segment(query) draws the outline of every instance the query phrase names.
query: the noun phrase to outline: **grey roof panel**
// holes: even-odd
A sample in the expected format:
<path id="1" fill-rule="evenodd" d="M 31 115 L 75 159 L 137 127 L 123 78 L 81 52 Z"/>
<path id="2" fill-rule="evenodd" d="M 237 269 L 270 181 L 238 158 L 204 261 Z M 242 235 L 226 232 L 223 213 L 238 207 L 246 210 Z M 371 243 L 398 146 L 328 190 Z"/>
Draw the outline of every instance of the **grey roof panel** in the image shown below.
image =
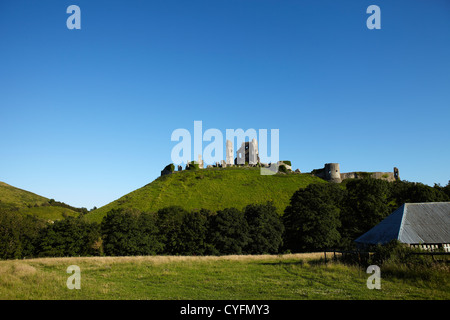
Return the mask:
<path id="1" fill-rule="evenodd" d="M 383 220 L 377 225 L 361 236 L 354 241 L 360 243 L 377 244 L 384 244 L 394 239 L 398 239 L 404 208 L 404 204 Z"/>
<path id="2" fill-rule="evenodd" d="M 403 221 L 399 236 L 399 241 L 406 243 L 450 243 L 450 202 L 436 202 L 434 203 L 410 203 L 406 204 Z"/>
<path id="3" fill-rule="evenodd" d="M 431 202 L 429 203 L 406 203 L 400 207 L 376 226 L 355 240 L 356 243 L 379 244 L 384 244 L 394 239 L 397 239 L 401 242 L 410 244 L 429 243 L 427 244 L 450 243 L 450 202 Z"/>

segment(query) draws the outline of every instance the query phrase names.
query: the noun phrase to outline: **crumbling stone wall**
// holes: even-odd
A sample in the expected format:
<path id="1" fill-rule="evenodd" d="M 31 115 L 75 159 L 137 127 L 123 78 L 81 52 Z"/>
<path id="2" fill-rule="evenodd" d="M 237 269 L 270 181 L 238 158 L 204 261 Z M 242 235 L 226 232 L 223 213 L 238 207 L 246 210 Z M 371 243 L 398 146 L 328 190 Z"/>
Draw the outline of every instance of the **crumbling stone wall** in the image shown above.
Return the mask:
<path id="1" fill-rule="evenodd" d="M 370 178 L 386 180 L 390 182 L 394 181 L 399 180 L 399 170 L 395 166 L 393 172 L 356 172 L 340 173 L 339 163 L 328 163 L 324 165 L 324 168 L 316 169 L 311 172 L 312 175 L 316 176 L 328 181 L 339 183 L 344 180 L 349 179 L 361 179 L 370 177 Z"/>

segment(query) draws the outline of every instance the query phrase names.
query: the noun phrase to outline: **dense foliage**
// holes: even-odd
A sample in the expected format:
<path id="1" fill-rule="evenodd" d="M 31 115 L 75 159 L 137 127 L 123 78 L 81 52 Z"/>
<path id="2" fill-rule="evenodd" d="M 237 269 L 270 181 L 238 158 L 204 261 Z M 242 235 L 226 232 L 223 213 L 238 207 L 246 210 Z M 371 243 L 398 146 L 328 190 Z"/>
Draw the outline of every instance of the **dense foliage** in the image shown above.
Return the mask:
<path id="1" fill-rule="evenodd" d="M 295 252 L 301 252 L 318 250 L 337 246 L 341 237 L 337 229 L 341 226 L 340 217 L 340 205 L 344 196 L 344 191 L 337 184 L 313 184 L 304 189 L 301 189 L 295 192 L 291 199 L 291 203 L 285 210 L 283 221 L 286 229 L 285 236 L 285 248 Z"/>
<path id="2" fill-rule="evenodd" d="M 65 208 L 80 213 L 85 214 L 88 212 L 87 208 L 82 207 L 80 208 L 74 207 L 67 204 L 63 202 L 57 201 L 53 200 L 55 199 L 50 199 L 48 202 L 48 204 L 42 204 L 42 206 L 48 206 L 46 205 L 52 206 Z"/>
<path id="3" fill-rule="evenodd" d="M 211 216 L 211 220 L 209 226 L 209 240 L 212 245 L 213 254 L 244 254 L 244 249 L 247 245 L 249 240 L 249 230 L 247 221 L 245 219 L 243 212 L 235 208 L 228 208 L 223 210 L 218 211 L 216 215 Z"/>
<path id="4" fill-rule="evenodd" d="M 9 259 L 54 256 L 87 256 L 102 255 L 115 256 L 138 255 L 205 255 L 250 254 L 315 251 L 330 248 L 350 249 L 354 239 L 377 224 L 399 206 L 406 202 L 425 202 L 450 201 L 450 183 L 444 187 L 437 185 L 432 187 L 417 183 L 401 181 L 391 183 L 386 181 L 367 178 L 356 180 L 349 180 L 339 184 L 328 183 L 312 184 L 305 188 L 301 188 L 292 195 L 290 202 L 283 215 L 279 215 L 273 203 L 247 205 L 242 211 L 232 207 L 216 211 L 198 209 L 189 211 L 179 206 L 172 206 L 160 209 L 156 212 L 143 212 L 125 209 L 113 209 L 98 223 L 88 221 L 82 213 L 77 218 L 69 216 L 57 221 L 46 221 L 32 216 L 20 214 L 14 206 L 0 205 L 0 259 Z"/>
<path id="5" fill-rule="evenodd" d="M 113 209 L 106 215 L 101 224 L 101 232 L 103 240 L 103 250 L 106 255 L 115 256 L 140 255 L 152 255 L 159 251 L 161 245 L 158 239 L 158 234 L 155 223 L 156 218 L 152 213 L 140 213 L 136 211 L 117 209 Z"/>
<path id="6" fill-rule="evenodd" d="M 282 237 L 284 230 L 284 226 L 281 219 L 277 213 L 276 207 L 270 202 L 266 204 L 261 204 L 249 205 L 245 208 L 244 213 L 245 219 L 249 228 L 248 231 L 248 242 L 245 248 L 245 252 L 253 254 L 266 254 L 264 253 L 274 254 L 278 253 L 281 248 L 283 240 Z"/>
<path id="7" fill-rule="evenodd" d="M 38 235 L 37 240 L 35 245 L 36 255 L 39 256 L 61 257 L 66 256 L 86 256 L 99 255 L 101 252 L 101 237 L 98 223 L 91 223 L 87 221 L 80 216 L 79 218 L 70 217 L 50 223 L 46 227 L 41 229 Z"/>
<path id="8" fill-rule="evenodd" d="M 42 221 L 32 216 L 18 214 L 15 210 L 6 210 L 0 207 L 0 259 L 15 259 L 35 256 L 35 243 L 39 235 L 39 231 L 44 227 L 45 223 Z"/>
<path id="9" fill-rule="evenodd" d="M 343 181 L 341 184 L 328 184 L 324 185 L 312 184 L 295 192 L 283 216 L 283 220 L 286 230 L 284 234 L 285 242 L 285 249 L 295 252 L 315 251 L 327 248 L 353 249 L 353 240 L 369 230 L 380 222 L 401 205 L 405 203 L 450 201 L 449 193 L 450 183 L 445 187 L 436 185 L 432 187 L 419 183 L 414 183 L 403 181 L 391 182 L 370 178 Z"/>

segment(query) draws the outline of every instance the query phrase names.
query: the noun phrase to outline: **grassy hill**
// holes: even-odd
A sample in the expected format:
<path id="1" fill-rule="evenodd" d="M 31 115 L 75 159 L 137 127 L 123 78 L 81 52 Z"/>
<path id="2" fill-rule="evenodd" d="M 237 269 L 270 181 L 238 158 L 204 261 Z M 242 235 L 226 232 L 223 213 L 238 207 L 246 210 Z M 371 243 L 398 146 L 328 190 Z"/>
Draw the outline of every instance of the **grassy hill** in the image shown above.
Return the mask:
<path id="1" fill-rule="evenodd" d="M 218 210 L 229 207 L 234 207 L 241 209 L 251 203 L 264 203 L 271 200 L 278 209 L 280 214 L 288 204 L 293 193 L 300 188 L 304 188 L 311 183 L 327 183 L 323 180 L 308 174 L 289 174 L 261 175 L 259 168 L 243 167 L 239 168 L 233 167 L 231 168 L 214 168 L 191 171 L 182 171 L 160 177 L 149 184 L 126 195 L 102 207 L 87 214 L 89 219 L 100 222 L 109 210 L 116 208 L 133 208 L 143 211 L 153 212 L 170 205 L 179 205 L 189 210 L 203 208 L 213 210 Z"/>
<path id="2" fill-rule="evenodd" d="M 11 211 L 15 211 L 21 214 L 35 215 L 46 220 L 54 220 L 61 219 L 64 215 L 73 216 L 77 216 L 79 213 L 69 208 L 65 208 L 60 206 L 53 206 L 49 205 L 49 199 L 25 190 L 14 187 L 3 182 L 0 182 L 0 208 L 2 208 Z"/>
<path id="3" fill-rule="evenodd" d="M 48 203 L 49 199 L 38 195 L 31 192 L 20 189 L 7 184 L 3 182 L 0 182 L 0 202 L 12 204 L 18 207 L 25 207 L 28 205 L 41 205 L 45 203 Z"/>

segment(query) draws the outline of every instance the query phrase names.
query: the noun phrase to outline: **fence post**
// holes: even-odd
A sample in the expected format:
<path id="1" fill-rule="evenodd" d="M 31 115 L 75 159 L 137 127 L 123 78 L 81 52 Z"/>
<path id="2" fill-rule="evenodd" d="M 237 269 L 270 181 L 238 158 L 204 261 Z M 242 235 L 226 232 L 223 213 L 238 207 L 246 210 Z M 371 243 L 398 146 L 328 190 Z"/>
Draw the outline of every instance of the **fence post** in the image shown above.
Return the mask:
<path id="1" fill-rule="evenodd" d="M 361 276 L 361 264 L 360 253 L 358 249 L 358 264 L 359 276 Z"/>

